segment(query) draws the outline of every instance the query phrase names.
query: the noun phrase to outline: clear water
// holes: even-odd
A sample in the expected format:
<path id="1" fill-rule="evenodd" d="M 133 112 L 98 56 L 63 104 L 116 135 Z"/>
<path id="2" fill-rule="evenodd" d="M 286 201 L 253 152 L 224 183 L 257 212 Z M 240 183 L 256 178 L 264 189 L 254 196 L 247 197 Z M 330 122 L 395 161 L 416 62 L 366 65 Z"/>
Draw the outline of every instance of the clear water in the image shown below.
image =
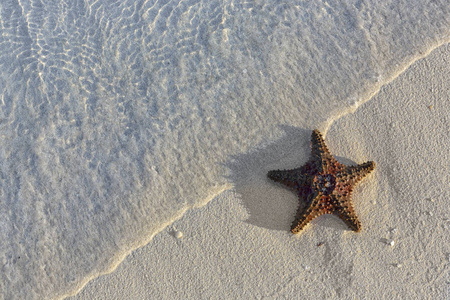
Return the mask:
<path id="1" fill-rule="evenodd" d="M 352 111 L 412 63 L 449 39 L 449 6 L 443 2 L 410 1 L 402 3 L 398 1 L 271 1 L 169 1 L 5 1 L 0 2 L 0 131 L 2 142 L 0 149 L 0 293 L 1 299 L 39 299 L 56 298 L 73 293 L 90 279 L 114 268 L 128 252 L 150 241 L 152 236 L 192 207 L 201 205 L 234 183 L 227 181 L 227 164 L 233 156 L 260 148 L 283 137 L 286 126 L 302 129 L 325 128 L 335 119 Z"/>

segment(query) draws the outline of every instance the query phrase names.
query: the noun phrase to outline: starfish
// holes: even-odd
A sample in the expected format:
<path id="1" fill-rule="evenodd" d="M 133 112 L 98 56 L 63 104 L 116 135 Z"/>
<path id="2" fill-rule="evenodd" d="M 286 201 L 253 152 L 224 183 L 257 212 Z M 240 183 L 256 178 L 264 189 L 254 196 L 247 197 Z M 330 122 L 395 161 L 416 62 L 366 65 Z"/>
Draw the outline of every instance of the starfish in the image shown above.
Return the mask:
<path id="1" fill-rule="evenodd" d="M 351 193 L 355 184 L 374 169 L 375 163 L 371 161 L 355 166 L 347 166 L 338 162 L 330 153 L 320 132 L 317 129 L 312 132 L 311 141 L 311 148 L 312 148 L 310 160 L 302 167 L 290 170 L 277 170 L 269 171 L 267 175 L 271 179 L 284 185 L 294 190 L 298 196 L 306 205 L 304 208 L 300 205 L 296 219 L 292 225 L 291 230 L 294 234 L 300 232 L 310 221 L 319 216 L 325 214 L 336 214 L 353 230 L 357 232 L 361 230 L 361 225 L 354 211 L 351 201 Z"/>

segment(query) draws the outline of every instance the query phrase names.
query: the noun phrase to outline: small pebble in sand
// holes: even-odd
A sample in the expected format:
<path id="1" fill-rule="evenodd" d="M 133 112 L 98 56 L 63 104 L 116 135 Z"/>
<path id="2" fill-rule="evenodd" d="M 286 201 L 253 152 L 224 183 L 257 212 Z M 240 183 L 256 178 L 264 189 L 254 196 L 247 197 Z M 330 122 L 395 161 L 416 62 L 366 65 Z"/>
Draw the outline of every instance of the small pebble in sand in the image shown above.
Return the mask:
<path id="1" fill-rule="evenodd" d="M 183 233 L 180 231 L 175 231 L 174 234 L 175 237 L 179 239 L 181 239 L 183 237 Z"/>
<path id="2" fill-rule="evenodd" d="M 391 265 L 395 266 L 393 267 L 401 268 L 402 266 L 403 265 L 399 263 L 395 263 Z"/>
<path id="3" fill-rule="evenodd" d="M 386 239 L 385 241 L 387 245 L 392 246 L 396 245 L 395 244 L 395 241 L 390 239 Z"/>

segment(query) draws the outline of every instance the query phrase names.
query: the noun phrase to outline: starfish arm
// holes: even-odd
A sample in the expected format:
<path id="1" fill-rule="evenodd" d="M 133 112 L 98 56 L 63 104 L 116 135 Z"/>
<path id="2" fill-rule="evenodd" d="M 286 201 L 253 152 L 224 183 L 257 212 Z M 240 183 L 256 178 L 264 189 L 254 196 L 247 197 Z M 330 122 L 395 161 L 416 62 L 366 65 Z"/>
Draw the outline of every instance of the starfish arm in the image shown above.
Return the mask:
<path id="1" fill-rule="evenodd" d="M 307 180 L 307 174 L 309 166 L 307 164 L 299 168 L 290 170 L 273 170 L 268 172 L 267 176 L 272 180 L 280 183 L 293 189 L 297 189 L 301 186 L 304 185 Z"/>
<path id="2" fill-rule="evenodd" d="M 361 230 L 361 224 L 358 219 L 354 210 L 351 202 L 350 195 L 346 196 L 348 197 L 335 198 L 334 202 L 335 202 L 334 206 L 336 207 L 336 212 L 340 219 L 342 219 L 353 231 L 358 232 Z"/>
<path id="3" fill-rule="evenodd" d="M 310 195 L 308 201 L 309 205 L 306 208 L 300 207 L 297 214 L 295 221 L 292 223 L 291 232 L 295 234 L 299 232 L 311 221 L 315 218 L 326 213 L 325 211 L 320 210 L 320 201 L 322 194 L 317 192 Z"/>
<path id="4" fill-rule="evenodd" d="M 345 176 L 346 178 L 351 180 L 353 184 L 357 183 L 359 181 L 372 171 L 375 167 L 375 163 L 373 161 L 369 161 L 362 164 L 360 164 L 356 166 L 350 166 L 346 167 L 345 174 L 346 172 Z"/>
<path id="5" fill-rule="evenodd" d="M 312 156 L 319 156 L 323 153 L 327 153 L 331 155 L 326 145 L 323 137 L 319 130 L 316 129 L 312 131 L 311 140 Z"/>
<path id="6" fill-rule="evenodd" d="M 336 168 L 339 164 L 336 160 L 331 154 L 326 145 L 323 137 L 321 133 L 315 128 L 311 136 L 311 149 L 312 161 L 316 162 L 319 172 L 324 172 L 334 167 Z"/>

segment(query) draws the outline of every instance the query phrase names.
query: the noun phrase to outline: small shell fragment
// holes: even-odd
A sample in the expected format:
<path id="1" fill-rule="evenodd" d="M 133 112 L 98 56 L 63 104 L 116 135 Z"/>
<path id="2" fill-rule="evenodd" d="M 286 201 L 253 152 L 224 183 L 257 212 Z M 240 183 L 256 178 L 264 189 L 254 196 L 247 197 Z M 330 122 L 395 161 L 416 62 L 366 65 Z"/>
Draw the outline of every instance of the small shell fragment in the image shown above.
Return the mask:
<path id="1" fill-rule="evenodd" d="M 183 237 L 183 233 L 180 231 L 176 231 L 175 230 L 174 235 L 177 239 L 181 239 Z"/>

